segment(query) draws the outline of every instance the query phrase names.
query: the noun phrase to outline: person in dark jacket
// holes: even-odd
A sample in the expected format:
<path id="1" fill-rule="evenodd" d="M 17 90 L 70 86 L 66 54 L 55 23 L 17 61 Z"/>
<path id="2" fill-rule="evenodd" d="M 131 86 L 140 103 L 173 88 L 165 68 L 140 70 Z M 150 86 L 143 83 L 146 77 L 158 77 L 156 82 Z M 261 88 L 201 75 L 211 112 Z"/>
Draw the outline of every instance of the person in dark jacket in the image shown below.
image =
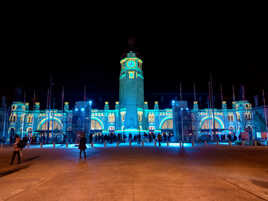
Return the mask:
<path id="1" fill-rule="evenodd" d="M 87 147 L 86 146 L 86 140 L 85 135 L 82 131 L 80 134 L 80 137 L 79 147 L 80 151 L 80 160 L 82 157 L 82 151 L 84 155 L 84 159 L 86 160 L 86 151 L 85 151 Z"/>
<path id="2" fill-rule="evenodd" d="M 158 139 L 159 147 L 161 146 L 162 137 L 161 134 L 158 134 L 157 139 Z"/>
<path id="3" fill-rule="evenodd" d="M 11 160 L 10 165 L 13 165 L 14 160 L 17 154 L 18 160 L 17 164 L 18 162 L 18 164 L 21 163 L 20 153 L 21 147 L 22 149 L 22 144 L 19 136 L 16 135 L 16 139 L 14 145 L 13 143 L 13 148 L 14 148 Z"/>

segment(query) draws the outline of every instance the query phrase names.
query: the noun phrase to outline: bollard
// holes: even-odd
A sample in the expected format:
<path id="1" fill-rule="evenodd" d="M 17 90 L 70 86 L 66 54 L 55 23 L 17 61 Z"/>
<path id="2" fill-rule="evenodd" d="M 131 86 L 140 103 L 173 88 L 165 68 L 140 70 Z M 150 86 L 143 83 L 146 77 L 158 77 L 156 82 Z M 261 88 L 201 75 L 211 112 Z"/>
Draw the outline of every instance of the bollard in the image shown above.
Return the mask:
<path id="1" fill-rule="evenodd" d="M 194 147 L 194 141 L 192 141 L 192 147 Z"/>
<path id="2" fill-rule="evenodd" d="M 169 147 L 169 142 L 167 140 L 167 147 Z"/>
<path id="3" fill-rule="evenodd" d="M 119 147 L 119 142 L 117 140 L 117 147 Z"/>
<path id="4" fill-rule="evenodd" d="M 40 144 L 40 148 L 43 148 L 43 144 L 41 142 Z"/>
<path id="5" fill-rule="evenodd" d="M 229 142 L 229 146 L 232 146 L 232 142 L 230 140 Z"/>
<path id="6" fill-rule="evenodd" d="M 66 143 L 66 148 L 68 148 L 68 143 Z"/>
<path id="7" fill-rule="evenodd" d="M 53 142 L 53 149 L 55 149 L 55 142 Z"/>
<path id="8" fill-rule="evenodd" d="M 144 141 L 142 141 L 142 147 L 144 147 Z"/>
<path id="9" fill-rule="evenodd" d="M 104 147 L 106 147 L 106 141 L 104 141 Z"/>

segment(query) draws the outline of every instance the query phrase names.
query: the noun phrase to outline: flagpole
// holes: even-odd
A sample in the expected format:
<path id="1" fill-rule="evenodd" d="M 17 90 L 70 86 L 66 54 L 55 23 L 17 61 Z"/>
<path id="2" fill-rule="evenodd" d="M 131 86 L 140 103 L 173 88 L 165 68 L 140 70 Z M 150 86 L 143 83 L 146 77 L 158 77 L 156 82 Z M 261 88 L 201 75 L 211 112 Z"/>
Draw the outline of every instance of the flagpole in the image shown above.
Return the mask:
<path id="1" fill-rule="evenodd" d="M 64 86 L 62 86 L 62 110 L 64 110 Z"/>
<path id="2" fill-rule="evenodd" d="M 49 137 L 49 133 L 50 123 L 50 102 L 49 104 L 50 98 L 50 89 L 48 88 L 47 102 L 47 106 L 48 112 L 47 111 L 48 116 L 47 127 L 47 137 Z"/>
<path id="3" fill-rule="evenodd" d="M 232 93 L 233 101 L 234 102 L 236 98 L 235 96 L 235 92 L 234 85 L 232 85 L 232 91 L 233 95 Z"/>
<path id="4" fill-rule="evenodd" d="M 221 83 L 220 88 L 221 101 L 223 101 L 224 97 L 223 99 L 223 88 Z"/>
<path id="5" fill-rule="evenodd" d="M 264 112 L 265 120 L 266 132 L 267 130 L 267 117 L 265 108 L 266 106 L 265 96 L 265 92 L 264 89 L 262 90 L 263 100 Z M 268 141 L 268 136 L 267 138 L 267 143 Z"/>
<path id="6" fill-rule="evenodd" d="M 196 86 L 194 82 L 193 84 L 194 96 L 194 101 L 196 101 Z"/>
<path id="7" fill-rule="evenodd" d="M 86 101 L 86 85 L 84 85 L 84 101 Z"/>
<path id="8" fill-rule="evenodd" d="M 182 83 L 180 81 L 180 100 L 182 100 Z"/>
<path id="9" fill-rule="evenodd" d="M 211 95 L 210 93 L 212 112 L 212 118 L 213 130 L 214 140 L 216 136 L 215 127 L 215 121 L 214 106 L 214 101 L 213 86 L 213 80 L 212 73 L 210 73 L 210 91 Z"/>

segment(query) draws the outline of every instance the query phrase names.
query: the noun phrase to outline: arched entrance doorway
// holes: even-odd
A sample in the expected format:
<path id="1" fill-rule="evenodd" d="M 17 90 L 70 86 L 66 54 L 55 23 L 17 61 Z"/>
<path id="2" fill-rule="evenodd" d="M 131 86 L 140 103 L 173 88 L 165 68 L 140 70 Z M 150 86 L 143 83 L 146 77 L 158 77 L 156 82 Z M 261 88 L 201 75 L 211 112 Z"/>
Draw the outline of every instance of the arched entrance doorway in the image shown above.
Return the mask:
<path id="1" fill-rule="evenodd" d="M 56 118 L 49 118 L 51 119 L 45 118 L 47 119 L 44 119 L 39 123 L 37 127 L 37 131 L 38 135 L 36 137 L 38 138 L 39 142 L 48 143 L 50 142 L 61 143 L 64 141 L 63 130 L 63 126 L 62 121 Z"/>
<path id="2" fill-rule="evenodd" d="M 174 138 L 173 129 L 173 118 L 169 117 L 164 119 L 163 119 L 160 124 L 160 126 L 161 132 L 163 136 L 165 141 L 168 140 L 170 141 L 172 138 L 173 136 Z"/>

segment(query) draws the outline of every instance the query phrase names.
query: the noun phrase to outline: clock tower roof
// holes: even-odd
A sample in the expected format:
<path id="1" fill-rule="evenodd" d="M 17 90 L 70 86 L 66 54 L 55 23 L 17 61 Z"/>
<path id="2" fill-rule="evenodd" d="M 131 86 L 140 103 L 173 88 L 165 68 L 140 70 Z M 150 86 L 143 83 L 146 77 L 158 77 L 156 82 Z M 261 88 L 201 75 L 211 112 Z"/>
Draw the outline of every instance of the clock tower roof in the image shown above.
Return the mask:
<path id="1" fill-rule="evenodd" d="M 127 55 L 128 58 L 136 58 L 136 53 L 132 51 L 130 51 Z"/>
<path id="2" fill-rule="evenodd" d="M 136 53 L 132 51 L 130 51 L 126 54 L 128 55 L 120 61 L 121 64 L 125 63 L 127 60 L 132 59 L 136 59 L 139 63 L 143 63 L 141 59 L 137 57 Z"/>

